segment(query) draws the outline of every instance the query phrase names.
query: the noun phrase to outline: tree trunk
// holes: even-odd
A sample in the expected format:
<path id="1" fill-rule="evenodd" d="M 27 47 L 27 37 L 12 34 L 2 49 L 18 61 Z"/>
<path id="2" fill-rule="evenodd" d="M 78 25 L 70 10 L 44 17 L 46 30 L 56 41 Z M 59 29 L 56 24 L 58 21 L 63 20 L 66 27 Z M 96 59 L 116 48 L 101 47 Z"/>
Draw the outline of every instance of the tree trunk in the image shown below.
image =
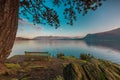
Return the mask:
<path id="1" fill-rule="evenodd" d="M 18 24 L 18 18 L 19 4 L 19 0 L 0 0 L 0 63 L 3 63 L 5 60 L 9 55 L 12 49 L 16 35 Z"/>

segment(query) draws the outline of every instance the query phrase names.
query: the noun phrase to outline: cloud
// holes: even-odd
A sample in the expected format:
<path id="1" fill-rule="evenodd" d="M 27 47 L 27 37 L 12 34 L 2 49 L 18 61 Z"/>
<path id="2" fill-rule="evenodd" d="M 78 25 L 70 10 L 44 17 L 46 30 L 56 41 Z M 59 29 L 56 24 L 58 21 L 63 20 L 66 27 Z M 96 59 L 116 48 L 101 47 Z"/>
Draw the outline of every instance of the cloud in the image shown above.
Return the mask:
<path id="1" fill-rule="evenodd" d="M 18 23 L 19 26 L 23 28 L 20 28 L 21 31 L 25 30 L 24 29 L 24 27 L 31 27 L 36 30 L 39 31 L 43 30 L 43 26 L 42 28 L 41 26 L 37 24 L 35 26 L 31 21 L 30 23 L 27 19 L 19 18 Z"/>

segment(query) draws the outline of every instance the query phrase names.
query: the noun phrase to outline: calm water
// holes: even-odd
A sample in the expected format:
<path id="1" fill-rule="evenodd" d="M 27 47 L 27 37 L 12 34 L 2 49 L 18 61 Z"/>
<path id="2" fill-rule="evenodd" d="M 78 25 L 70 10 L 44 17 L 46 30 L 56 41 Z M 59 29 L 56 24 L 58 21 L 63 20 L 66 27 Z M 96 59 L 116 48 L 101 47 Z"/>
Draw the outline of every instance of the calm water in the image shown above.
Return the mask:
<path id="1" fill-rule="evenodd" d="M 43 41 L 39 41 L 41 40 L 37 41 L 38 40 L 33 41 L 32 40 L 30 41 L 16 41 L 13 48 L 12 52 L 9 57 L 16 55 L 24 55 L 24 51 L 39 51 L 43 52 L 42 51 L 51 53 L 52 56 L 54 56 L 58 53 L 60 53 L 60 52 L 65 54 L 66 56 L 73 55 L 76 57 L 79 57 L 80 53 L 89 53 L 95 56 L 95 57 L 103 59 L 113 61 L 111 62 L 119 63 L 120 65 L 120 48 L 119 50 L 120 46 L 118 45 L 120 45 L 118 42 L 115 47 L 115 45 L 113 46 L 111 46 L 113 44 L 111 41 L 109 44 L 109 45 L 100 43 L 93 43 L 92 41 L 92 43 L 76 40 L 59 40 Z M 110 46 L 110 44 L 111 43 L 111 44 Z"/>

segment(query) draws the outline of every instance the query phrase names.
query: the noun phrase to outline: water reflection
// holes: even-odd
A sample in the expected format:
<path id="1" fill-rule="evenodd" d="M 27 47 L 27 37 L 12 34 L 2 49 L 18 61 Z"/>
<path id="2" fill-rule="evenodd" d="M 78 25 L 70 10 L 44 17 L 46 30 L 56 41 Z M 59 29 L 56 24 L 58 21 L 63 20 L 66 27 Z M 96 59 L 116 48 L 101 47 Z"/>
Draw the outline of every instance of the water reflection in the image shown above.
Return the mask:
<path id="1" fill-rule="evenodd" d="M 104 43 L 97 44 L 99 43 L 87 42 L 76 40 L 45 40 L 47 41 L 39 40 L 31 40 L 29 41 L 16 41 L 13 48 L 12 52 L 9 57 L 13 56 L 14 55 L 24 55 L 24 51 L 45 51 L 45 52 L 47 51 L 53 55 L 55 56 L 56 54 L 61 52 L 65 54 L 66 56 L 73 55 L 74 55 L 74 56 L 79 58 L 80 53 L 89 53 L 93 55 L 98 58 L 106 59 L 107 60 L 111 60 L 113 62 L 119 63 L 120 65 L 120 54 L 119 47 L 120 49 L 119 45 L 117 48 L 115 47 L 113 48 L 112 49 L 112 45 L 111 47 L 109 42 L 109 45 L 108 46 L 104 45 L 102 44 Z M 106 44 L 108 44 L 107 42 Z M 115 50 L 114 48 L 115 48 L 116 48 Z M 112 44 L 113 45 L 112 43 L 111 46 Z"/>
<path id="2" fill-rule="evenodd" d="M 119 50 L 120 52 L 120 42 L 118 41 L 85 41 L 88 46 L 98 46 L 114 49 L 112 50 L 116 49 L 114 50 Z"/>

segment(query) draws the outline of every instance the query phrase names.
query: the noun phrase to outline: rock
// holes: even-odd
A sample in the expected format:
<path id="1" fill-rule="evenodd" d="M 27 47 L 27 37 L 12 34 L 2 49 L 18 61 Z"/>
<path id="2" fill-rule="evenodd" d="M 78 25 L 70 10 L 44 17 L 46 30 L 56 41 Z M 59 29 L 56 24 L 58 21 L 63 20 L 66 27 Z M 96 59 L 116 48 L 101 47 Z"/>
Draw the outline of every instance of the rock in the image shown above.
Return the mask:
<path id="1" fill-rule="evenodd" d="M 91 62 L 89 62 L 85 63 L 81 61 L 77 62 L 74 62 L 69 64 L 65 67 L 63 71 L 64 79 L 67 80 L 120 80 L 120 65 L 115 64 L 107 61 L 95 59 L 92 59 Z"/>

